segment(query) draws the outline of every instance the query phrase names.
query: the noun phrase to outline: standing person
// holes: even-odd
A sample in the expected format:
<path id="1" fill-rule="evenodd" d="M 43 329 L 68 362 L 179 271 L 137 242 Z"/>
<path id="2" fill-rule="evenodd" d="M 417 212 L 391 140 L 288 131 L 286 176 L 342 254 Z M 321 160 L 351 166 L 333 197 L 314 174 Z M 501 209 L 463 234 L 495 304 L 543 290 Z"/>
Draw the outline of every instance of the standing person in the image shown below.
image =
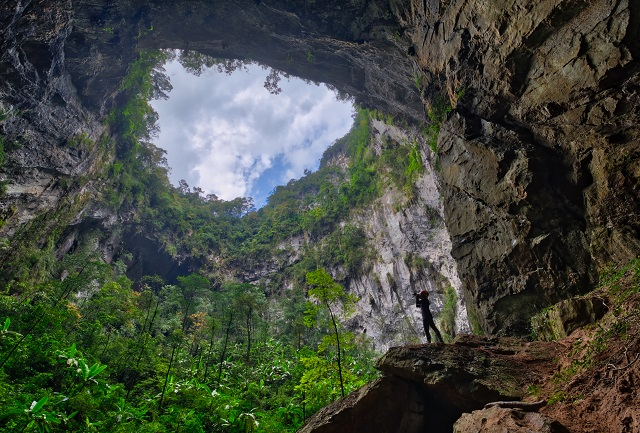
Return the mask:
<path id="1" fill-rule="evenodd" d="M 437 337 L 440 342 L 444 343 L 444 342 L 440 333 L 436 326 L 429 307 L 430 303 L 428 297 L 428 293 L 425 289 L 418 294 L 415 294 L 416 298 L 416 307 L 420 307 L 423 320 L 423 325 L 424 329 L 427 339 L 428 343 L 431 343 L 431 338 L 429 330 L 430 326 L 433 329 Z"/>

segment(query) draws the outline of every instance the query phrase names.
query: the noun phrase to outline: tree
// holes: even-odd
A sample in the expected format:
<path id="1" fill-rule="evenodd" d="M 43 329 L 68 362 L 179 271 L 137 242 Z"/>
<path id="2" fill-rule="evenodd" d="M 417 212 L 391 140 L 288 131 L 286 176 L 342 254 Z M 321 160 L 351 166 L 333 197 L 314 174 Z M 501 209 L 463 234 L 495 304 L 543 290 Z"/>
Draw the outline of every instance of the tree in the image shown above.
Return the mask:
<path id="1" fill-rule="evenodd" d="M 345 397 L 342 362 L 341 334 L 339 330 L 339 319 L 348 317 L 351 313 L 355 305 L 356 298 L 344 292 L 344 288 L 339 284 L 335 282 L 331 276 L 323 269 L 321 268 L 306 274 L 306 280 L 309 287 L 308 294 L 310 299 L 316 302 L 309 302 L 305 315 L 306 324 L 311 327 L 317 324 L 317 320 L 319 309 L 324 307 L 328 313 L 333 331 L 332 337 L 335 341 L 336 347 L 338 371 L 341 391 L 341 396 Z M 324 338 L 321 348 L 329 343 L 329 339 Z"/>
<path id="2" fill-rule="evenodd" d="M 295 342 L 295 345 L 298 350 L 302 348 L 302 336 L 306 328 L 304 320 L 304 313 L 306 309 L 306 304 L 302 290 L 291 290 L 282 300 L 282 304 L 283 308 L 282 315 L 283 320 L 280 328 L 281 338 L 291 338 L 291 343 Z"/>
<path id="3" fill-rule="evenodd" d="M 206 295 L 210 288 L 210 283 L 208 279 L 201 275 L 193 273 L 185 277 L 178 276 L 178 286 L 181 297 L 179 300 L 181 306 L 183 310 L 182 331 L 186 332 L 189 325 L 188 319 L 191 313 L 192 309 L 198 301 L 198 298 Z"/>
<path id="4" fill-rule="evenodd" d="M 248 363 L 250 359 L 252 337 L 255 327 L 256 316 L 265 308 L 266 302 L 266 298 L 260 289 L 250 284 L 245 283 L 233 286 L 233 301 L 234 309 L 245 318 L 245 331 L 247 335 L 247 350 L 246 357 Z"/>

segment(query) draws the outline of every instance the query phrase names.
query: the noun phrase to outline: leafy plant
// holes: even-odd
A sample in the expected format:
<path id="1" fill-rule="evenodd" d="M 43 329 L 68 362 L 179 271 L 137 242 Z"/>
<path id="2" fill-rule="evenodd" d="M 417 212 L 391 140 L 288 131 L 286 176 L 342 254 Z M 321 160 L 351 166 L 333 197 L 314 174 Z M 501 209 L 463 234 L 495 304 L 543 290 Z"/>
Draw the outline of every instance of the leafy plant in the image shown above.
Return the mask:
<path id="1" fill-rule="evenodd" d="M 342 309 L 341 317 L 346 318 L 350 313 L 354 307 L 355 301 L 354 297 L 345 293 L 343 287 L 335 282 L 331 276 L 323 269 L 318 269 L 315 271 L 308 273 L 306 277 L 309 288 L 308 294 L 311 299 L 316 301 L 318 304 L 309 303 L 305 315 L 305 323 L 310 327 L 316 324 L 319 312 L 319 306 L 323 306 L 329 314 L 331 325 L 333 329 L 333 333 L 331 337 L 325 336 L 319 348 L 319 352 L 324 352 L 329 345 L 335 344 L 336 352 L 337 365 L 341 394 L 343 398 L 345 395 L 345 388 L 343 374 L 343 355 L 341 345 L 341 339 L 344 338 L 339 330 L 339 318 L 336 308 Z"/>
<path id="2" fill-rule="evenodd" d="M 420 92 L 425 84 L 426 76 L 423 71 L 417 70 L 419 71 L 414 72 L 413 77 L 414 85 L 417 88 Z"/>
<path id="3" fill-rule="evenodd" d="M 94 145 L 94 141 L 90 138 L 86 132 L 72 136 L 68 138 L 66 143 L 68 147 L 75 148 L 90 148 Z"/>
<path id="4" fill-rule="evenodd" d="M 6 140 L 4 136 L 0 136 L 0 169 L 3 166 L 5 158 L 5 140 Z"/>
<path id="5" fill-rule="evenodd" d="M 442 312 L 440 316 L 440 322 L 445 340 L 446 342 L 450 342 L 455 336 L 455 321 L 457 314 L 457 302 L 458 300 L 456 291 L 452 286 L 448 286 L 445 290 L 445 300 Z"/>
<path id="6" fill-rule="evenodd" d="M 48 401 L 48 397 L 43 397 L 37 401 L 34 401 L 26 408 L 23 411 L 28 418 L 21 431 L 34 430 L 41 433 L 48 432 L 52 432 L 55 426 L 60 424 L 63 421 L 53 413 L 48 413 L 42 409 Z"/>
<path id="7" fill-rule="evenodd" d="M 437 141 L 440 131 L 441 126 L 445 120 L 447 115 L 453 110 L 452 106 L 444 96 L 439 95 L 430 100 L 430 105 L 427 111 L 427 115 L 429 123 L 425 132 L 428 144 L 434 154 L 438 153 Z"/>

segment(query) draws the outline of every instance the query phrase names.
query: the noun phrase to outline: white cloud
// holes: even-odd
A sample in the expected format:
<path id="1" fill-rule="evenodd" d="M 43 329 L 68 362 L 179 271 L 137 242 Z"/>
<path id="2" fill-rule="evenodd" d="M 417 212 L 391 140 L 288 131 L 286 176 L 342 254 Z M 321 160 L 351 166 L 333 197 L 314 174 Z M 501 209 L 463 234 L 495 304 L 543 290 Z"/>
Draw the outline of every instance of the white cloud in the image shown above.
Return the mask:
<path id="1" fill-rule="evenodd" d="M 192 186 L 198 186 L 227 200 L 261 191 L 256 203 L 261 206 L 266 198 L 265 192 L 278 185 L 265 188 L 263 175 L 280 156 L 284 166 L 278 184 L 285 184 L 289 179 L 301 177 L 305 169 L 316 169 L 321 155 L 330 144 L 348 131 L 352 123 L 352 106 L 348 103 L 336 101 L 334 94 L 324 86 L 309 85 L 298 79 L 282 80 L 279 86 L 284 90 L 278 95 L 270 95 L 262 85 L 268 72 L 257 66 L 251 66 L 249 73 L 240 70 L 228 76 L 211 71 L 196 77 L 185 72 L 178 63 L 174 62 L 166 66 L 174 88 L 168 101 L 154 101 L 153 105 L 160 115 L 161 133 L 155 144 L 168 151 L 167 157 L 172 168 L 171 179 L 174 184 L 183 178 Z"/>

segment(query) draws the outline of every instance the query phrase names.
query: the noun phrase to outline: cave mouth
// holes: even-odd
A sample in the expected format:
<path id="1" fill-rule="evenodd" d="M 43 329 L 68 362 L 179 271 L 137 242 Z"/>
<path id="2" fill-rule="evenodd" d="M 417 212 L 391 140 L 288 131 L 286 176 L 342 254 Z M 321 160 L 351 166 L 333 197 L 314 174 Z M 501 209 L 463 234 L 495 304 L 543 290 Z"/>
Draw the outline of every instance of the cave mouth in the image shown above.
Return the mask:
<path id="1" fill-rule="evenodd" d="M 347 133 L 353 124 L 354 106 L 353 101 L 330 86 L 300 79 L 252 62 L 206 60 L 206 66 L 202 56 L 177 51 L 164 66 L 164 72 L 169 78 L 173 88 L 166 99 L 152 100 L 152 106 L 158 112 L 160 132 L 153 143 L 166 151 L 172 184 L 183 189 L 192 187 L 204 194 L 215 194 L 219 199 L 230 200 L 239 197 L 252 197 L 257 208 L 264 206 L 271 192 L 277 187 L 317 169 L 323 153 L 332 144 Z"/>

